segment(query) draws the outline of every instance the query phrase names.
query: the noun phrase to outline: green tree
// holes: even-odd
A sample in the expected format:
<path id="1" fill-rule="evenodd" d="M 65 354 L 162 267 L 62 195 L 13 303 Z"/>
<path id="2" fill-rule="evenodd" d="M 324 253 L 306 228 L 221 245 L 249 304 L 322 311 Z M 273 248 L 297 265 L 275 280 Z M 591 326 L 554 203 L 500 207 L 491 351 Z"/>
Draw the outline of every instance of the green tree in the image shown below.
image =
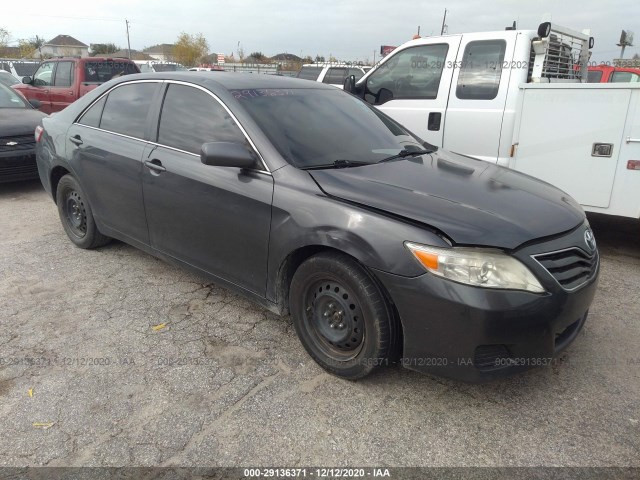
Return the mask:
<path id="1" fill-rule="evenodd" d="M 91 44 L 91 56 L 104 55 L 111 54 L 117 52 L 121 48 L 113 43 L 108 43 L 104 44 Z"/>
<path id="2" fill-rule="evenodd" d="M 190 35 L 184 32 L 182 32 L 179 36 L 174 47 L 173 55 L 176 61 L 188 67 L 194 66 L 199 63 L 200 59 L 209 54 L 209 46 L 204 36 L 200 32 L 196 35 Z"/>
<path id="3" fill-rule="evenodd" d="M 4 55 L 5 53 L 5 46 L 6 48 L 9 41 L 10 35 L 10 34 L 7 30 L 1 27 L 0 28 L 0 55 Z"/>
<path id="4" fill-rule="evenodd" d="M 22 39 L 18 40 L 19 47 L 20 51 L 20 57 L 24 58 L 33 57 L 37 57 L 42 59 L 42 55 L 41 48 L 44 44 L 45 40 L 37 35 L 28 39 Z"/>
<path id="5" fill-rule="evenodd" d="M 258 60 L 262 61 L 267 59 L 266 54 L 265 56 L 262 52 L 258 51 L 259 52 L 254 52 L 250 54 L 250 57 L 253 57 L 257 59 Z"/>

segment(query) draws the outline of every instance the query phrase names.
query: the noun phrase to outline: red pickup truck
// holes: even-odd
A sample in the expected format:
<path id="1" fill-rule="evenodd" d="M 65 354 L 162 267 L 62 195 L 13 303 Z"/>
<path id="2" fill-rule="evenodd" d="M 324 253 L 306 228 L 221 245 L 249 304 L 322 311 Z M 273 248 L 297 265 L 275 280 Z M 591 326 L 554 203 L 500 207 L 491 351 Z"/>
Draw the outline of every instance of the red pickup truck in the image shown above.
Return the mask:
<path id="1" fill-rule="evenodd" d="M 588 67 L 588 83 L 617 83 L 640 82 L 640 69 L 627 67 L 617 67 L 603 65 L 599 66 Z"/>
<path id="2" fill-rule="evenodd" d="M 51 113 L 59 111 L 99 85 L 115 77 L 128 74 L 139 73 L 139 69 L 135 63 L 129 59 L 97 57 L 89 57 L 85 58 L 57 58 L 43 61 L 32 76 L 23 77 L 22 84 L 17 84 L 12 87 L 20 92 L 30 101 L 34 100 L 40 103 L 38 109 L 45 113 Z"/>

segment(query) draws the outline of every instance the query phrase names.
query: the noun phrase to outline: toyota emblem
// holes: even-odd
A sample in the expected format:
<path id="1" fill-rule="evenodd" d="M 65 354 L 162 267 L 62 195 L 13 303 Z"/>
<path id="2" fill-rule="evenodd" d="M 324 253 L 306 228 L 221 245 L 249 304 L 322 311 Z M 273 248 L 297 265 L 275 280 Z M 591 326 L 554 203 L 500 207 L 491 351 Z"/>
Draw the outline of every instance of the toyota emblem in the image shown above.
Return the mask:
<path id="1" fill-rule="evenodd" d="M 587 229 L 584 234 L 584 237 L 585 243 L 590 251 L 593 252 L 596 250 L 596 243 L 595 238 L 591 230 Z"/>

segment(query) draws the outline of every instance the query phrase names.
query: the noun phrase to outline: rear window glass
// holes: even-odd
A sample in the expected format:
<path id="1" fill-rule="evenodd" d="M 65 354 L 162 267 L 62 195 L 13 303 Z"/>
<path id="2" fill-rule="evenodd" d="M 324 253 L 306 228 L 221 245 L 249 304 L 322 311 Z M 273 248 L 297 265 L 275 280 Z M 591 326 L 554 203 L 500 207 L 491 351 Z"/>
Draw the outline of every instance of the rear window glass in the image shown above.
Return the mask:
<path id="1" fill-rule="evenodd" d="M 506 42 L 502 40 L 472 41 L 466 47 L 460 70 L 456 92 L 456 96 L 460 99 L 489 100 L 494 99 L 497 95 L 499 87 L 506 46 Z"/>
<path id="2" fill-rule="evenodd" d="M 155 64 L 154 63 L 153 68 L 155 72 L 164 72 L 181 71 L 186 70 L 185 68 L 178 64 Z"/>
<path id="3" fill-rule="evenodd" d="M 134 83 L 120 86 L 114 89 L 109 93 L 102 114 L 100 124 L 100 128 L 102 129 L 136 138 L 143 138 L 146 127 L 147 116 L 157 87 L 157 83 Z"/>
<path id="4" fill-rule="evenodd" d="M 322 67 L 308 66 L 304 66 L 306 67 L 302 67 L 297 76 L 297 78 L 306 79 L 316 81 L 318 78 L 322 70 Z"/>
<path id="5" fill-rule="evenodd" d="M 129 74 L 138 73 L 136 66 L 132 63 L 114 60 L 112 61 L 106 61 L 86 62 L 84 66 L 85 78 L 85 82 L 97 82 L 101 83 L 120 76 Z"/>
<path id="6" fill-rule="evenodd" d="M 587 78 L 588 83 L 598 83 L 601 81 L 603 73 L 602 71 L 588 71 Z"/>

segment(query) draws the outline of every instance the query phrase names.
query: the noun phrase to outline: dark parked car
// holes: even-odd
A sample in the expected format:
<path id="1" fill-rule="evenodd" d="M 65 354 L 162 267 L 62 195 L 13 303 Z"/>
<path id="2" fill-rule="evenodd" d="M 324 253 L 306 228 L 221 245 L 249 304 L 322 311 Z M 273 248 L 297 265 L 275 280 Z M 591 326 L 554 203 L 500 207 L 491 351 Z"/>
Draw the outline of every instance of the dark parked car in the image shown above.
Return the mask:
<path id="1" fill-rule="evenodd" d="M 599 266 L 595 240 L 580 206 L 563 192 L 550 185 L 514 171 L 433 148 L 373 107 L 331 86 L 284 77 L 190 72 L 134 75 L 103 85 L 60 113 L 43 120 L 44 132 L 36 150 L 42 182 L 57 204 L 62 224 L 70 239 L 81 248 L 95 248 L 115 237 L 154 255 L 191 268 L 281 314 L 290 313 L 300 340 L 310 355 L 329 372 L 352 380 L 360 377 L 399 358 L 404 367 L 477 382 L 547 363 L 578 336 L 595 293 Z"/>
<path id="2" fill-rule="evenodd" d="M 0 83 L 0 183 L 37 178 L 38 176 L 35 155 L 35 129 L 45 115 L 34 108 L 23 96 L 4 84 Z"/>

